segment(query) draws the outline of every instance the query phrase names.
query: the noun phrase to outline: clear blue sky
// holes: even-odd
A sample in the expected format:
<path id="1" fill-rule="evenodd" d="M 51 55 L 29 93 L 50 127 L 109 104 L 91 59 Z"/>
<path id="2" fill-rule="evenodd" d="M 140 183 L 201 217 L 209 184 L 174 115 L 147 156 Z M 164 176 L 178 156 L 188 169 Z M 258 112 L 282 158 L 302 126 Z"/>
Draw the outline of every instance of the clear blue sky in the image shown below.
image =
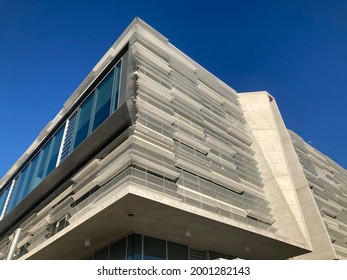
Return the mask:
<path id="1" fill-rule="evenodd" d="M 56 115 L 70 95 L 132 20 L 137 15 L 168 38 L 171 43 L 239 92 L 248 91 L 266 90 L 275 97 L 287 127 L 295 131 L 314 146 L 346 168 L 347 164 L 346 130 L 347 112 L 347 0 L 318 1 L 309 0 L 295 1 L 218 1 L 115 1 L 100 0 L 96 1 L 0 0 L 0 128 L 0 179 L 30 145 L 47 123 Z"/>

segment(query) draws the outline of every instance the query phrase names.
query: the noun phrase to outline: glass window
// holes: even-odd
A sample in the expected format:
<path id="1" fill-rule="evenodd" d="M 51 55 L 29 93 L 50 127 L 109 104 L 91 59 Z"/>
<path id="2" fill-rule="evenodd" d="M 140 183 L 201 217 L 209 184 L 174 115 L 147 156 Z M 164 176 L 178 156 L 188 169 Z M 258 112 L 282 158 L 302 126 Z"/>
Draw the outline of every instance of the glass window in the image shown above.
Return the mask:
<path id="1" fill-rule="evenodd" d="M 114 74 L 114 70 L 112 70 L 98 87 L 96 91 L 96 105 L 93 126 L 92 131 L 94 131 L 105 119 L 109 117 L 110 113 L 111 105 L 112 90 Z"/>
<path id="2" fill-rule="evenodd" d="M 79 109 L 78 123 L 74 141 L 73 149 L 74 149 L 79 146 L 82 141 L 88 136 L 90 123 L 90 119 L 93 106 L 94 94 L 93 92 L 84 102 L 81 106 L 80 111 Z"/>
<path id="3" fill-rule="evenodd" d="M 146 260 L 161 260 L 166 259 L 166 241 L 164 240 L 146 236 L 144 236 L 144 254 L 143 259 Z"/>
<path id="4" fill-rule="evenodd" d="M 62 127 L 54 136 L 41 150 L 34 158 L 22 171 L 17 178 L 13 188 L 13 190 L 7 211 L 8 212 L 10 211 L 24 199 L 32 190 L 34 188 L 55 168 L 62 139 L 64 128 Z"/>
<path id="5" fill-rule="evenodd" d="M 14 185 L 7 210 L 7 214 L 8 213 L 17 205 L 17 202 L 21 192 L 21 188 L 26 177 L 26 174 L 28 170 L 28 166 L 24 168 L 24 169 L 19 175 L 16 180 Z"/>
<path id="6" fill-rule="evenodd" d="M 109 246 L 108 246 L 104 248 L 96 252 L 95 252 L 94 256 L 94 260 L 108 260 L 109 256 Z"/>
<path id="7" fill-rule="evenodd" d="M 30 187 L 36 167 L 39 156 L 37 155 L 31 162 L 28 167 L 27 175 L 21 186 L 21 191 L 19 195 L 17 200 L 17 204 L 24 199 L 24 198 L 30 191 Z"/>
<path id="8" fill-rule="evenodd" d="M 50 140 L 41 150 L 39 155 L 39 159 L 38 161 L 36 170 L 34 175 L 33 176 L 32 184 L 30 190 L 30 191 L 33 189 L 45 178 L 46 174 L 46 164 L 48 155 L 50 151 L 51 143 L 52 145 L 52 140 Z"/>
<path id="9" fill-rule="evenodd" d="M 57 161 L 59 153 L 62 140 L 65 126 L 62 126 L 59 130 L 54 136 L 52 140 L 52 146 L 49 158 L 47 159 L 48 161 L 46 176 L 53 170 L 56 168 Z"/>
<path id="10" fill-rule="evenodd" d="M 4 191 L 0 194 L 0 219 L 2 215 L 2 214 L 7 198 L 10 188 L 10 186 L 7 186 Z"/>
<path id="11" fill-rule="evenodd" d="M 112 260 L 125 260 L 126 258 L 126 238 L 124 238 L 110 245 L 109 259 Z"/>
<path id="12" fill-rule="evenodd" d="M 128 251 L 127 259 L 130 260 L 141 260 L 142 258 L 142 235 L 137 234 L 133 234 L 129 236 L 128 237 L 128 248 L 127 253 Z"/>
<path id="13" fill-rule="evenodd" d="M 115 72 L 116 70 L 115 76 L 113 90 L 113 97 L 114 95 L 113 102 L 113 111 L 115 111 L 118 107 L 118 103 L 120 87 L 121 69 L 121 62 L 120 62 L 116 65 Z"/>
<path id="14" fill-rule="evenodd" d="M 168 259 L 171 260 L 187 260 L 189 259 L 188 248 L 186 245 L 168 241 L 167 243 L 168 251 Z"/>

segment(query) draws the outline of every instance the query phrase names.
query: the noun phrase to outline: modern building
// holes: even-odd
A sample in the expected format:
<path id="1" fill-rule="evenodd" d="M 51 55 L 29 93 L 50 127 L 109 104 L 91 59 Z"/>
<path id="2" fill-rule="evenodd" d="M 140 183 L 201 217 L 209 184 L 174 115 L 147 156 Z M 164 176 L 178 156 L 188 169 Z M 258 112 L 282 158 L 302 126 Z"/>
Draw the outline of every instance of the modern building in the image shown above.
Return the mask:
<path id="1" fill-rule="evenodd" d="M 169 43 L 169 40 L 137 17 L 125 31 L 66 102 L 56 117 L 48 124 L 30 147 L 0 181 L 0 255 L 8 259 L 213 259 L 221 258 L 270 259 L 304 258 L 309 259 L 347 259 L 347 173 L 344 169 L 311 147 L 298 136 L 285 127 L 274 98 L 266 92 L 238 93 Z"/>

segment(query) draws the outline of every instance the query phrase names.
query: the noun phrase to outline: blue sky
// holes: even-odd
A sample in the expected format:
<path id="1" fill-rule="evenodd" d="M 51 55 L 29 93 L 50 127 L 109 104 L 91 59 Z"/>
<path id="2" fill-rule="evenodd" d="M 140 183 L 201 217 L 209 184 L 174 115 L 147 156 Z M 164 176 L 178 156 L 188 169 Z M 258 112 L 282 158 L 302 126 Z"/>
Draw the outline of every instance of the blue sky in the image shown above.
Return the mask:
<path id="1" fill-rule="evenodd" d="M 1 112 L 0 123 L 1 130 L 0 145 L 0 179 L 30 145 L 44 127 L 59 111 L 66 100 L 132 20 L 137 15 L 168 38 L 171 43 L 239 92 L 265 90 L 275 97 L 287 127 L 296 132 L 318 149 L 346 168 L 347 164 L 346 129 L 347 85 L 346 81 L 347 65 L 347 1 L 294 1 L 195 1 L 110 1 L 106 0 L 86 1 L 0 0 L 0 108 Z"/>

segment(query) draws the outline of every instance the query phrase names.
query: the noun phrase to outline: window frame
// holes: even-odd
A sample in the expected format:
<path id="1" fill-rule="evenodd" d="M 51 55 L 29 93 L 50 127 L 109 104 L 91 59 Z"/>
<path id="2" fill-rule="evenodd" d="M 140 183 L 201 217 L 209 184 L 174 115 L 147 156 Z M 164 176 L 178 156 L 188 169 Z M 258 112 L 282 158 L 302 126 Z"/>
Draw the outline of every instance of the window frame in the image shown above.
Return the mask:
<path id="1" fill-rule="evenodd" d="M 93 88 L 90 93 L 86 96 L 76 109 L 69 115 L 69 117 L 73 115 L 76 111 L 77 115 L 76 125 L 73 134 L 73 139 L 71 144 L 72 148 L 70 152 L 71 153 L 79 147 L 97 128 L 101 126 L 103 122 L 105 122 L 107 118 L 111 116 L 119 107 L 119 95 L 121 87 L 122 74 L 123 66 L 123 57 L 121 57 L 115 64 L 101 79 Z M 112 71 L 114 71 L 113 76 L 112 88 L 111 101 L 109 113 L 109 116 L 102 122 L 93 130 L 93 125 L 94 125 L 96 105 L 98 97 L 98 92 L 99 92 L 98 88 Z M 78 123 L 79 125 L 81 107 L 92 94 L 94 94 L 93 99 L 92 109 L 91 109 L 87 135 L 75 148 L 75 143 L 77 131 Z M 116 74 L 119 73 L 119 77 L 118 92 L 115 92 L 116 80 Z M 116 67 L 120 64 L 119 72 L 116 71 Z M 117 105 L 115 108 L 115 99 L 117 95 Z"/>

